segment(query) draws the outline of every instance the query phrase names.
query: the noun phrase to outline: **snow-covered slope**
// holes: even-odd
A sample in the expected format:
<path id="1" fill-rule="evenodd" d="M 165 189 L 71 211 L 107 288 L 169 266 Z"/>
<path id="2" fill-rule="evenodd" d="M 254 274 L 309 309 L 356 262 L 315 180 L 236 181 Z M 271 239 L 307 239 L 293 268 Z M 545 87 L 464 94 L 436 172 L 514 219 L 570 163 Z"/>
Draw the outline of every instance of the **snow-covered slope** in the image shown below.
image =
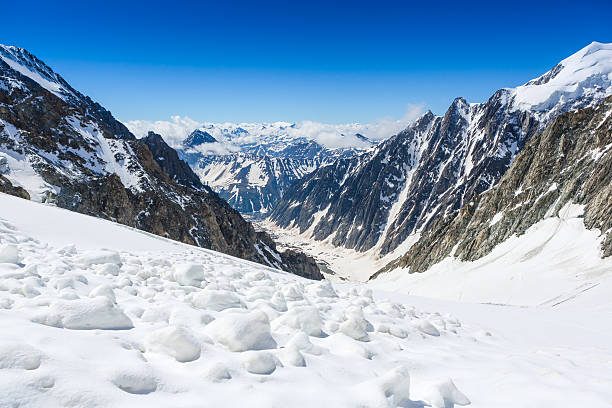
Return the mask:
<path id="1" fill-rule="evenodd" d="M 513 106 L 517 109 L 535 112 L 545 119 L 553 118 L 560 113 L 579 107 L 587 106 L 604 98 L 612 93 L 612 44 L 594 42 L 583 49 L 562 61 L 550 71 L 540 77 L 529 82 L 522 86 L 509 90 L 513 101 Z"/>
<path id="2" fill-rule="evenodd" d="M 178 243 L 106 221 L 0 194 L 0 333 L 0 406 L 53 407 L 138 406 L 211 407 L 333 406 L 338 407 L 450 407 L 472 403 L 474 407 L 609 406 L 611 392 L 612 328 L 602 313 L 611 313 L 610 301 L 594 291 L 578 293 L 577 297 L 554 307 L 522 308 L 441 302 L 360 287 L 311 281 L 215 252 Z M 602 282 L 601 288 L 610 288 L 610 282 Z"/>
<path id="3" fill-rule="evenodd" d="M 296 229 L 302 234 L 310 230 L 309 238 L 360 252 L 374 252 L 374 256 L 392 254 L 406 242 L 411 242 L 434 223 L 462 207 L 474 197 L 495 186 L 531 137 L 541 131 L 558 115 L 569 110 L 595 105 L 612 93 L 612 44 L 593 43 L 560 63 L 548 73 L 518 88 L 498 90 L 487 102 L 471 104 L 459 97 L 455 100 L 443 117 L 438 117 L 429 112 L 397 135 L 383 142 L 367 153 L 322 167 L 291 186 L 269 218 L 283 229 Z"/>
<path id="4" fill-rule="evenodd" d="M 374 287 L 416 295 L 461 301 L 527 306 L 554 305 L 563 303 L 584 292 L 593 290 L 600 285 L 604 287 L 612 282 L 612 258 L 602 259 L 600 246 L 605 237 L 598 230 L 589 230 L 585 227 L 583 217 L 583 206 L 568 204 L 555 216 L 549 217 L 531 226 L 523 236 L 513 236 L 496 247 L 487 255 L 475 261 L 463 261 L 449 256 L 423 273 L 411 273 L 401 268 L 382 274 L 372 282 Z"/>

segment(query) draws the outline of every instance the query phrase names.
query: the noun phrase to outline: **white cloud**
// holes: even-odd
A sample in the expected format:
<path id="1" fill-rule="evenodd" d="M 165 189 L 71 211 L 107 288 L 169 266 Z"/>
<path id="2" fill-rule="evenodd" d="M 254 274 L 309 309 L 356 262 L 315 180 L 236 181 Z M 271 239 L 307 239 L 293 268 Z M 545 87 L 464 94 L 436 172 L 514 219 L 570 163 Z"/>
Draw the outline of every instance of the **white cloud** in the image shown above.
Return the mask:
<path id="1" fill-rule="evenodd" d="M 172 116 L 170 121 L 150 121 L 136 120 L 125 122 L 128 129 L 138 137 L 143 137 L 151 130 L 161 135 L 171 147 L 179 147 L 184 139 L 196 128 L 203 128 L 227 146 L 214 146 L 214 151 L 235 151 L 237 146 L 249 143 L 265 143 L 266 139 L 281 137 L 292 139 L 301 137 L 313 140 L 327 148 L 354 147 L 368 147 L 366 143 L 354 136 L 357 132 L 377 142 L 386 139 L 406 128 L 412 122 L 422 115 L 424 109 L 423 105 L 409 105 L 404 116 L 400 119 L 384 118 L 369 124 L 354 123 L 350 124 L 328 124 L 310 121 L 303 121 L 296 124 L 281 122 L 271 124 L 251 123 L 206 123 L 196 121 L 186 116 L 182 117 L 178 115 Z M 248 132 L 231 135 L 231 144 L 227 139 L 225 132 L 239 129 L 240 127 Z"/>
<path id="2" fill-rule="evenodd" d="M 194 120 L 186 116 L 182 117 L 177 115 L 171 117 L 171 121 L 155 121 L 133 120 L 124 123 L 133 134 L 138 138 L 146 136 L 149 130 L 161 135 L 166 142 L 171 146 L 176 148 L 180 146 L 182 141 L 194 130 L 204 124 Z"/>

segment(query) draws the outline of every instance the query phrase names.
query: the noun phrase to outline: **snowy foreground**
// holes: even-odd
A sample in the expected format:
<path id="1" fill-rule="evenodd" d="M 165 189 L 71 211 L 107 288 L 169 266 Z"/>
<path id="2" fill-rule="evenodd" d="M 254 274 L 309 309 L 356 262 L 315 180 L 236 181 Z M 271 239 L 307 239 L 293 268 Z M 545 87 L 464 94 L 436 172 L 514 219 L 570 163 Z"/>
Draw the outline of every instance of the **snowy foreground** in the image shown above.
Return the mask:
<path id="1" fill-rule="evenodd" d="M 173 242 L 112 223 L 0 194 L 0 406 L 73 407 L 246 407 L 448 407 L 470 404 L 475 407 L 611 407 L 612 395 L 612 301 L 584 301 L 593 291 L 583 292 L 555 307 L 524 308 L 434 300 L 372 289 L 363 285 L 314 282 L 221 254 Z M 608 279 L 595 289 L 600 295 L 612 287 Z"/>

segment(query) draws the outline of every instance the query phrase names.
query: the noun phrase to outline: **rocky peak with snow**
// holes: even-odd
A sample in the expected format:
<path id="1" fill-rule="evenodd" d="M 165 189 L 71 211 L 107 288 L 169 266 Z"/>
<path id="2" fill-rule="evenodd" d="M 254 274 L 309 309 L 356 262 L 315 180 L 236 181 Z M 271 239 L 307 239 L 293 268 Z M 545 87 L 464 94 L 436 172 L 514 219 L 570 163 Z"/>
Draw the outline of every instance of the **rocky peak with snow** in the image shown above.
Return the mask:
<path id="1" fill-rule="evenodd" d="M 386 266 L 381 272 L 399 268 L 407 268 L 410 273 L 423 272 L 446 257 L 452 256 L 463 261 L 474 261 L 488 254 L 497 245 L 515 235 L 522 236 L 537 222 L 553 217 L 565 220 L 569 211 L 577 211 L 584 221 L 585 227 L 600 231 L 601 256 L 612 256 L 612 140 L 612 96 L 594 107 L 587 107 L 560 115 L 541 132 L 533 136 L 518 155 L 498 184 L 483 193 L 474 195 L 460 210 L 437 219 L 416 243 L 398 260 Z M 535 248 L 530 256 L 536 256 L 543 248 Z"/>
<path id="2" fill-rule="evenodd" d="M 207 132 L 199 129 L 195 129 L 183 142 L 183 146 L 187 148 L 198 146 L 207 143 L 216 143 L 217 140 Z"/>
<path id="3" fill-rule="evenodd" d="M 179 152 L 182 158 L 189 163 L 205 185 L 209 186 L 244 215 L 258 219 L 266 217 L 292 183 L 323 165 L 328 164 L 341 157 L 350 157 L 364 151 L 363 147 L 328 148 L 306 137 L 293 137 L 290 132 L 295 129 L 292 125 L 282 122 L 269 125 L 249 126 L 243 125 L 248 128 L 227 126 L 221 133 L 217 127 L 197 129 L 183 142 Z M 364 136 L 356 134 L 355 139 L 357 145 L 369 147 L 376 144 Z M 339 138 L 349 138 L 340 133 Z M 209 132 L 217 134 L 217 140 Z"/>
<path id="4" fill-rule="evenodd" d="M 596 103 L 612 93 L 612 44 L 594 42 L 557 64 L 552 70 L 520 87 L 508 89 L 513 108 L 536 113 L 539 118 L 545 122 L 566 111 Z"/>
<path id="5" fill-rule="evenodd" d="M 66 101 L 76 97 L 76 93 L 65 80 L 44 63 L 26 50 L 13 46 L 0 45 L 0 58 L 14 70 L 36 82 L 44 88 Z"/>

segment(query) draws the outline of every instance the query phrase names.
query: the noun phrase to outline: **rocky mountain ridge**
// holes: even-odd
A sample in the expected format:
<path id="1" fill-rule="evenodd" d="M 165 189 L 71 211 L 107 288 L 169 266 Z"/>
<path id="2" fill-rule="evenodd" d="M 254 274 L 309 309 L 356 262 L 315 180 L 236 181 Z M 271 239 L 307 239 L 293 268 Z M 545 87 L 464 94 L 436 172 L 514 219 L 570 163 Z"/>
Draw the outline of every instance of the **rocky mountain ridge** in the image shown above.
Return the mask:
<path id="1" fill-rule="evenodd" d="M 522 235 L 533 225 L 542 219 L 559 215 L 573 205 L 580 206 L 585 226 L 589 229 L 597 229 L 603 234 L 601 253 L 603 257 L 612 255 L 612 164 L 612 97 L 608 97 L 601 104 L 560 115 L 543 131 L 534 136 L 526 145 L 497 185 L 485 192 L 474 196 L 461 210 L 437 219 L 421 238 L 404 256 L 383 268 L 382 272 L 398 268 L 409 268 L 409 272 L 422 272 L 449 255 L 465 261 L 473 261 L 487 254 L 497 245 L 514 235 Z M 541 248 L 535 248 L 529 255 L 535 257 Z"/>

